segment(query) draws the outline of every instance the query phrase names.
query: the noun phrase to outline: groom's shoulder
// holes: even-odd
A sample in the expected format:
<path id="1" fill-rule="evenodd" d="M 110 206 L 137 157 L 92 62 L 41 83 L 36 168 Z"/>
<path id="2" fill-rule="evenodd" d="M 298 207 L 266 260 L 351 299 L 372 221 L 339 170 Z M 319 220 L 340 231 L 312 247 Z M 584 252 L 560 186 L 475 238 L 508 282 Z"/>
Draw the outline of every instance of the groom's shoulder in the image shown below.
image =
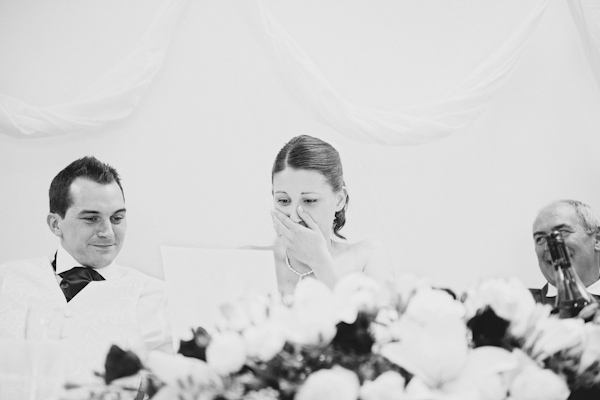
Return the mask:
<path id="1" fill-rule="evenodd" d="M 19 271 L 31 269 L 37 269 L 51 265 L 51 260 L 49 256 L 39 257 L 7 261 L 0 264 L 0 271 Z"/>

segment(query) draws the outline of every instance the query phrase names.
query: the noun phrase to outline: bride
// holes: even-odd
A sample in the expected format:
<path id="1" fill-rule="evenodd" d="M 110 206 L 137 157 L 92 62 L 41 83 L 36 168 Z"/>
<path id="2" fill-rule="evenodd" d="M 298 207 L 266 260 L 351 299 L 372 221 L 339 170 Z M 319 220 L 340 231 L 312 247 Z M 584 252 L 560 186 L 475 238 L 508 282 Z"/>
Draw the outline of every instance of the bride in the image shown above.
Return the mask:
<path id="1" fill-rule="evenodd" d="M 394 281 L 394 274 L 388 254 L 377 242 L 369 239 L 350 244 L 340 232 L 346 222 L 345 214 L 349 200 L 348 191 L 344 184 L 342 167 L 339 153 L 329 144 L 315 137 L 303 135 L 292 138 L 279 152 L 272 167 L 272 192 L 275 206 L 271 214 L 277 237 L 274 249 L 277 280 L 280 293 L 285 295 L 293 293 L 296 284 L 305 277 L 313 277 L 323 282 L 332 288 L 341 277 L 352 272 L 360 271 L 382 282 Z"/>

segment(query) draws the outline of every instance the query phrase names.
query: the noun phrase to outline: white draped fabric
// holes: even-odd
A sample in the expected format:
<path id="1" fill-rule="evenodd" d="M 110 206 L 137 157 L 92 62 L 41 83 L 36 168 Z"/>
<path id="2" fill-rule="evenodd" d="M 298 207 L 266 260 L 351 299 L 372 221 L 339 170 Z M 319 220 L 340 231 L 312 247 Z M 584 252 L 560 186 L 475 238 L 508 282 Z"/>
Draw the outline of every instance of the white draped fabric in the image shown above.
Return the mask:
<path id="1" fill-rule="evenodd" d="M 288 34 L 267 9 L 259 2 L 260 12 L 268 48 L 272 50 L 276 65 L 296 99 L 321 121 L 329 125 L 340 133 L 358 141 L 402 146 L 426 143 L 448 136 L 468 124 L 480 115 L 495 93 L 510 76 L 516 65 L 527 39 L 534 30 L 548 3 L 548 0 L 540 0 L 513 33 L 502 45 L 460 83 L 452 93 L 445 98 L 433 103 L 395 110 L 380 110 L 367 107 L 343 97 L 328 81 L 308 55 Z"/>
<path id="2" fill-rule="evenodd" d="M 509 79 L 517 64 L 526 42 L 534 31 L 550 0 L 538 0 L 511 35 L 449 94 L 436 102 L 392 110 L 375 109 L 343 97 L 327 79 L 305 51 L 285 30 L 259 0 L 251 0 L 260 21 L 264 42 L 293 96 L 320 121 L 330 126 L 341 134 L 357 141 L 399 146 L 414 145 L 430 142 L 447 136 L 466 126 L 481 114 L 501 86 Z M 134 50 L 75 99 L 66 104 L 37 107 L 12 97 L 0 94 L 0 132 L 13 137 L 23 138 L 56 135 L 74 131 L 85 131 L 128 116 L 134 110 L 161 67 L 177 21 L 186 0 L 166 0 L 158 8 L 148 29 Z M 600 88 L 600 5 L 594 0 L 568 0 L 572 15 L 579 31 L 585 52 Z"/>
<path id="3" fill-rule="evenodd" d="M 592 71 L 595 79 L 600 89 L 600 3 L 596 0 L 569 0 L 568 3 L 574 20 L 580 35 L 584 51 L 592 69 Z"/>
<path id="4" fill-rule="evenodd" d="M 15 137 L 36 137 L 62 134 L 73 131 L 85 131 L 128 116 L 136 107 L 144 93 L 162 66 L 171 37 L 186 0 L 167 0 L 159 5 L 148 28 L 138 44 L 132 52 L 108 71 L 74 100 L 66 104 L 37 107 L 9 96 L 0 94 L 0 132 Z"/>

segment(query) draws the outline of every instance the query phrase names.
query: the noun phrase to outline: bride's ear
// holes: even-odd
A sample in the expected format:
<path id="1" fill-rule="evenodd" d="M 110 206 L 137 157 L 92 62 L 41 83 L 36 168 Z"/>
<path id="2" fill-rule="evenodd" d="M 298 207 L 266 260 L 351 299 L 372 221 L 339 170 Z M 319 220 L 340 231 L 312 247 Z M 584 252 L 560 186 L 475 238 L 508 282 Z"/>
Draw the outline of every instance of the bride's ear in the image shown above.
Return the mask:
<path id="1" fill-rule="evenodd" d="M 337 212 L 342 210 L 345 207 L 347 199 L 348 194 L 347 189 L 344 185 L 341 190 L 337 193 L 336 198 L 336 207 L 335 211 Z"/>

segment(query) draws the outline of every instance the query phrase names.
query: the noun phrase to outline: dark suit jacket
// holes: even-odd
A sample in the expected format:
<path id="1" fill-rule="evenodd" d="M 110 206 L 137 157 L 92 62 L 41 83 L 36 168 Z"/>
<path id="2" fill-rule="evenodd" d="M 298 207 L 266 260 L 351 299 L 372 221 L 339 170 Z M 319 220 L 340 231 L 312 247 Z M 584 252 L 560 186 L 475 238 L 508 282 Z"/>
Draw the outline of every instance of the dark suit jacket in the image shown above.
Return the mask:
<path id="1" fill-rule="evenodd" d="M 556 297 L 546 297 L 546 296 L 548 289 L 548 284 L 547 284 L 541 289 L 529 289 L 534 299 L 537 303 L 548 304 L 554 306 Z"/>

